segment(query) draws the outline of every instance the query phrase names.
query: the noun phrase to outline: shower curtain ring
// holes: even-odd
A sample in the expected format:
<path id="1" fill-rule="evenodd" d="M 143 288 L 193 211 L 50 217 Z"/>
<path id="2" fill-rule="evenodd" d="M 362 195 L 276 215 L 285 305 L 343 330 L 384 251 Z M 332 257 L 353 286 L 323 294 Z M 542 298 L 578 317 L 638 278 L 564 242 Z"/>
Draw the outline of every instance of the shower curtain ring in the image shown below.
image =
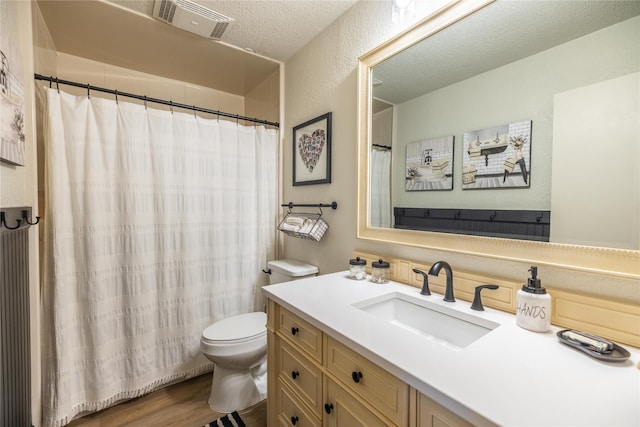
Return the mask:
<path id="1" fill-rule="evenodd" d="M 147 108 L 147 97 L 148 96 L 144 95 L 144 106 L 146 110 Z"/>
<path id="2" fill-rule="evenodd" d="M 118 92 L 116 88 L 115 93 L 115 101 L 117 105 L 118 103 Z"/>
<path id="3" fill-rule="evenodd" d="M 193 106 L 192 109 L 193 107 L 194 118 L 196 118 L 197 120 L 196 107 L 194 104 Z"/>
<path id="4" fill-rule="evenodd" d="M 87 96 L 90 100 L 90 84 L 87 84 Z"/>
<path id="5" fill-rule="evenodd" d="M 49 87 L 51 90 L 52 86 L 53 76 L 50 76 L 49 81 Z"/>
<path id="6" fill-rule="evenodd" d="M 59 87 L 59 80 L 56 76 L 56 86 L 58 94 L 60 92 Z"/>
<path id="7" fill-rule="evenodd" d="M 173 113 L 173 103 L 171 99 L 170 101 L 170 109 L 172 115 Z"/>

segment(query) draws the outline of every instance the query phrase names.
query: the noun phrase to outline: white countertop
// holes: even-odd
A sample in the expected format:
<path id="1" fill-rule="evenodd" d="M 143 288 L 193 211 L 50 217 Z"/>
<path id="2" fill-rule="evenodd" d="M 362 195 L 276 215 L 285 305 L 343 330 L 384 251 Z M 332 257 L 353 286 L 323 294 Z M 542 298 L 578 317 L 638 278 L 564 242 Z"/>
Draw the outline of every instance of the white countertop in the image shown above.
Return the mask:
<path id="1" fill-rule="evenodd" d="M 623 344 L 632 355 L 626 362 L 607 362 L 596 359 L 559 342 L 555 334 L 560 328 L 552 327 L 552 331 L 545 333 L 532 332 L 518 327 L 514 315 L 489 308 L 482 312 L 471 310 L 468 301 L 444 302 L 441 295 L 422 296 L 419 289 L 399 283 L 376 284 L 366 280 L 358 281 L 347 279 L 347 271 L 263 287 L 266 296 L 303 318 L 337 340 L 346 344 L 423 393 L 476 425 L 537 426 L 640 426 L 640 350 Z M 408 294 L 498 323 L 499 327 L 463 349 L 448 347 L 391 324 L 353 306 L 356 302 L 393 292 Z"/>

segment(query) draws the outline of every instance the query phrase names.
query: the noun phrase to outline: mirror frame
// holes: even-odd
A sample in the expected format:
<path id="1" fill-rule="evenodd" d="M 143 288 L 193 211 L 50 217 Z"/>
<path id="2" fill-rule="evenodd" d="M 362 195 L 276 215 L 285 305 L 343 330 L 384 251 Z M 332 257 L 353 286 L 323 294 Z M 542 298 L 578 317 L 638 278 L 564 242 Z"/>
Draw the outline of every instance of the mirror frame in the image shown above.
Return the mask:
<path id="1" fill-rule="evenodd" d="M 399 229 L 372 227 L 369 221 L 369 161 L 370 135 L 372 110 L 371 71 L 374 66 L 414 44 L 452 25 L 496 0 L 454 0 L 411 27 L 360 57 L 358 67 L 358 173 L 357 238 L 383 243 L 401 245 L 516 262 L 523 262 L 572 270 L 640 280 L 640 250 L 631 250 L 517 240 Z"/>

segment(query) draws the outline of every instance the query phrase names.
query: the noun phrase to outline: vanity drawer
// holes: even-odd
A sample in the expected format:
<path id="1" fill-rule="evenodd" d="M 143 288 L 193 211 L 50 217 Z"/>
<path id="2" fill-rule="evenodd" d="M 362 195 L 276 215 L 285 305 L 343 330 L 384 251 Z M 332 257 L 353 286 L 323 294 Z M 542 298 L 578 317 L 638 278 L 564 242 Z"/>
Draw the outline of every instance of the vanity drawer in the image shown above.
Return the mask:
<path id="1" fill-rule="evenodd" d="M 304 403 L 312 409 L 316 416 L 322 417 L 322 373 L 321 368 L 315 365 L 285 341 L 280 339 L 278 363 L 278 376 L 282 381 L 290 386 L 293 391 L 300 399 Z"/>
<path id="2" fill-rule="evenodd" d="M 277 317 L 277 331 L 280 336 L 284 337 L 292 342 L 300 349 L 307 353 L 319 363 L 322 363 L 322 333 L 319 329 L 280 306 Z"/>
<path id="3" fill-rule="evenodd" d="M 409 386 L 389 373 L 332 338 L 328 336 L 326 347 L 326 367 L 328 372 L 340 381 L 348 388 L 352 390 L 389 418 L 399 425 L 407 425 L 408 421 L 409 391 Z"/>
<path id="4" fill-rule="evenodd" d="M 321 421 L 310 413 L 300 401 L 295 397 L 295 393 L 291 392 L 280 378 L 278 382 L 279 386 L 278 388 L 277 405 L 278 421 L 279 425 L 283 427 L 287 426 L 306 427 L 321 427 Z"/>

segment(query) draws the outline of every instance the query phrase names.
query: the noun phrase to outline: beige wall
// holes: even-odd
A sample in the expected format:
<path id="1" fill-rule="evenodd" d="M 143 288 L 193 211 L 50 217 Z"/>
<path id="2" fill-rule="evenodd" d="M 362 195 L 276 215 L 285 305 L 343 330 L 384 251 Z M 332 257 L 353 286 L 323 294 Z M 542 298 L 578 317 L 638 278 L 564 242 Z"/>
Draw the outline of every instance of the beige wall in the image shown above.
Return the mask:
<path id="1" fill-rule="evenodd" d="M 0 162 L 0 207 L 9 207 L 32 206 L 34 215 L 39 215 L 37 195 L 37 167 L 34 113 L 35 105 L 34 101 L 33 68 L 33 42 L 32 33 L 31 2 L 8 2 L 3 7 L 8 7 L 11 13 L 16 15 L 19 32 L 14 40 L 19 43 L 22 55 L 24 75 L 22 80 L 24 87 L 25 113 L 25 166 L 15 166 Z M 33 406 L 32 411 L 34 420 L 39 420 L 40 408 L 40 381 L 39 374 L 40 370 L 39 335 L 39 295 L 38 231 L 41 226 L 32 226 L 29 230 L 29 256 L 30 306 L 32 307 L 30 319 L 32 332 L 31 336 L 32 396 Z"/>
<path id="2" fill-rule="evenodd" d="M 392 22 L 391 2 L 359 2 L 285 64 L 285 122 L 282 130 L 284 137 L 284 200 L 299 203 L 339 202 L 337 211 L 326 211 L 324 216 L 330 227 L 320 243 L 285 237 L 283 257 L 300 259 L 318 266 L 322 274 L 347 269 L 349 259 L 354 249 L 428 263 L 443 260 L 449 261 L 453 267 L 509 280 L 524 281 L 531 264 L 496 260 L 477 256 L 472 256 L 379 243 L 356 239 L 357 161 L 357 58 L 380 44 L 398 31 Z M 292 154 L 291 127 L 329 111 L 333 112 L 332 159 L 332 184 L 292 187 Z M 634 280 L 608 277 L 565 269 L 545 267 L 539 270 L 540 277 L 546 286 L 608 296 L 640 303 L 639 284 Z"/>

